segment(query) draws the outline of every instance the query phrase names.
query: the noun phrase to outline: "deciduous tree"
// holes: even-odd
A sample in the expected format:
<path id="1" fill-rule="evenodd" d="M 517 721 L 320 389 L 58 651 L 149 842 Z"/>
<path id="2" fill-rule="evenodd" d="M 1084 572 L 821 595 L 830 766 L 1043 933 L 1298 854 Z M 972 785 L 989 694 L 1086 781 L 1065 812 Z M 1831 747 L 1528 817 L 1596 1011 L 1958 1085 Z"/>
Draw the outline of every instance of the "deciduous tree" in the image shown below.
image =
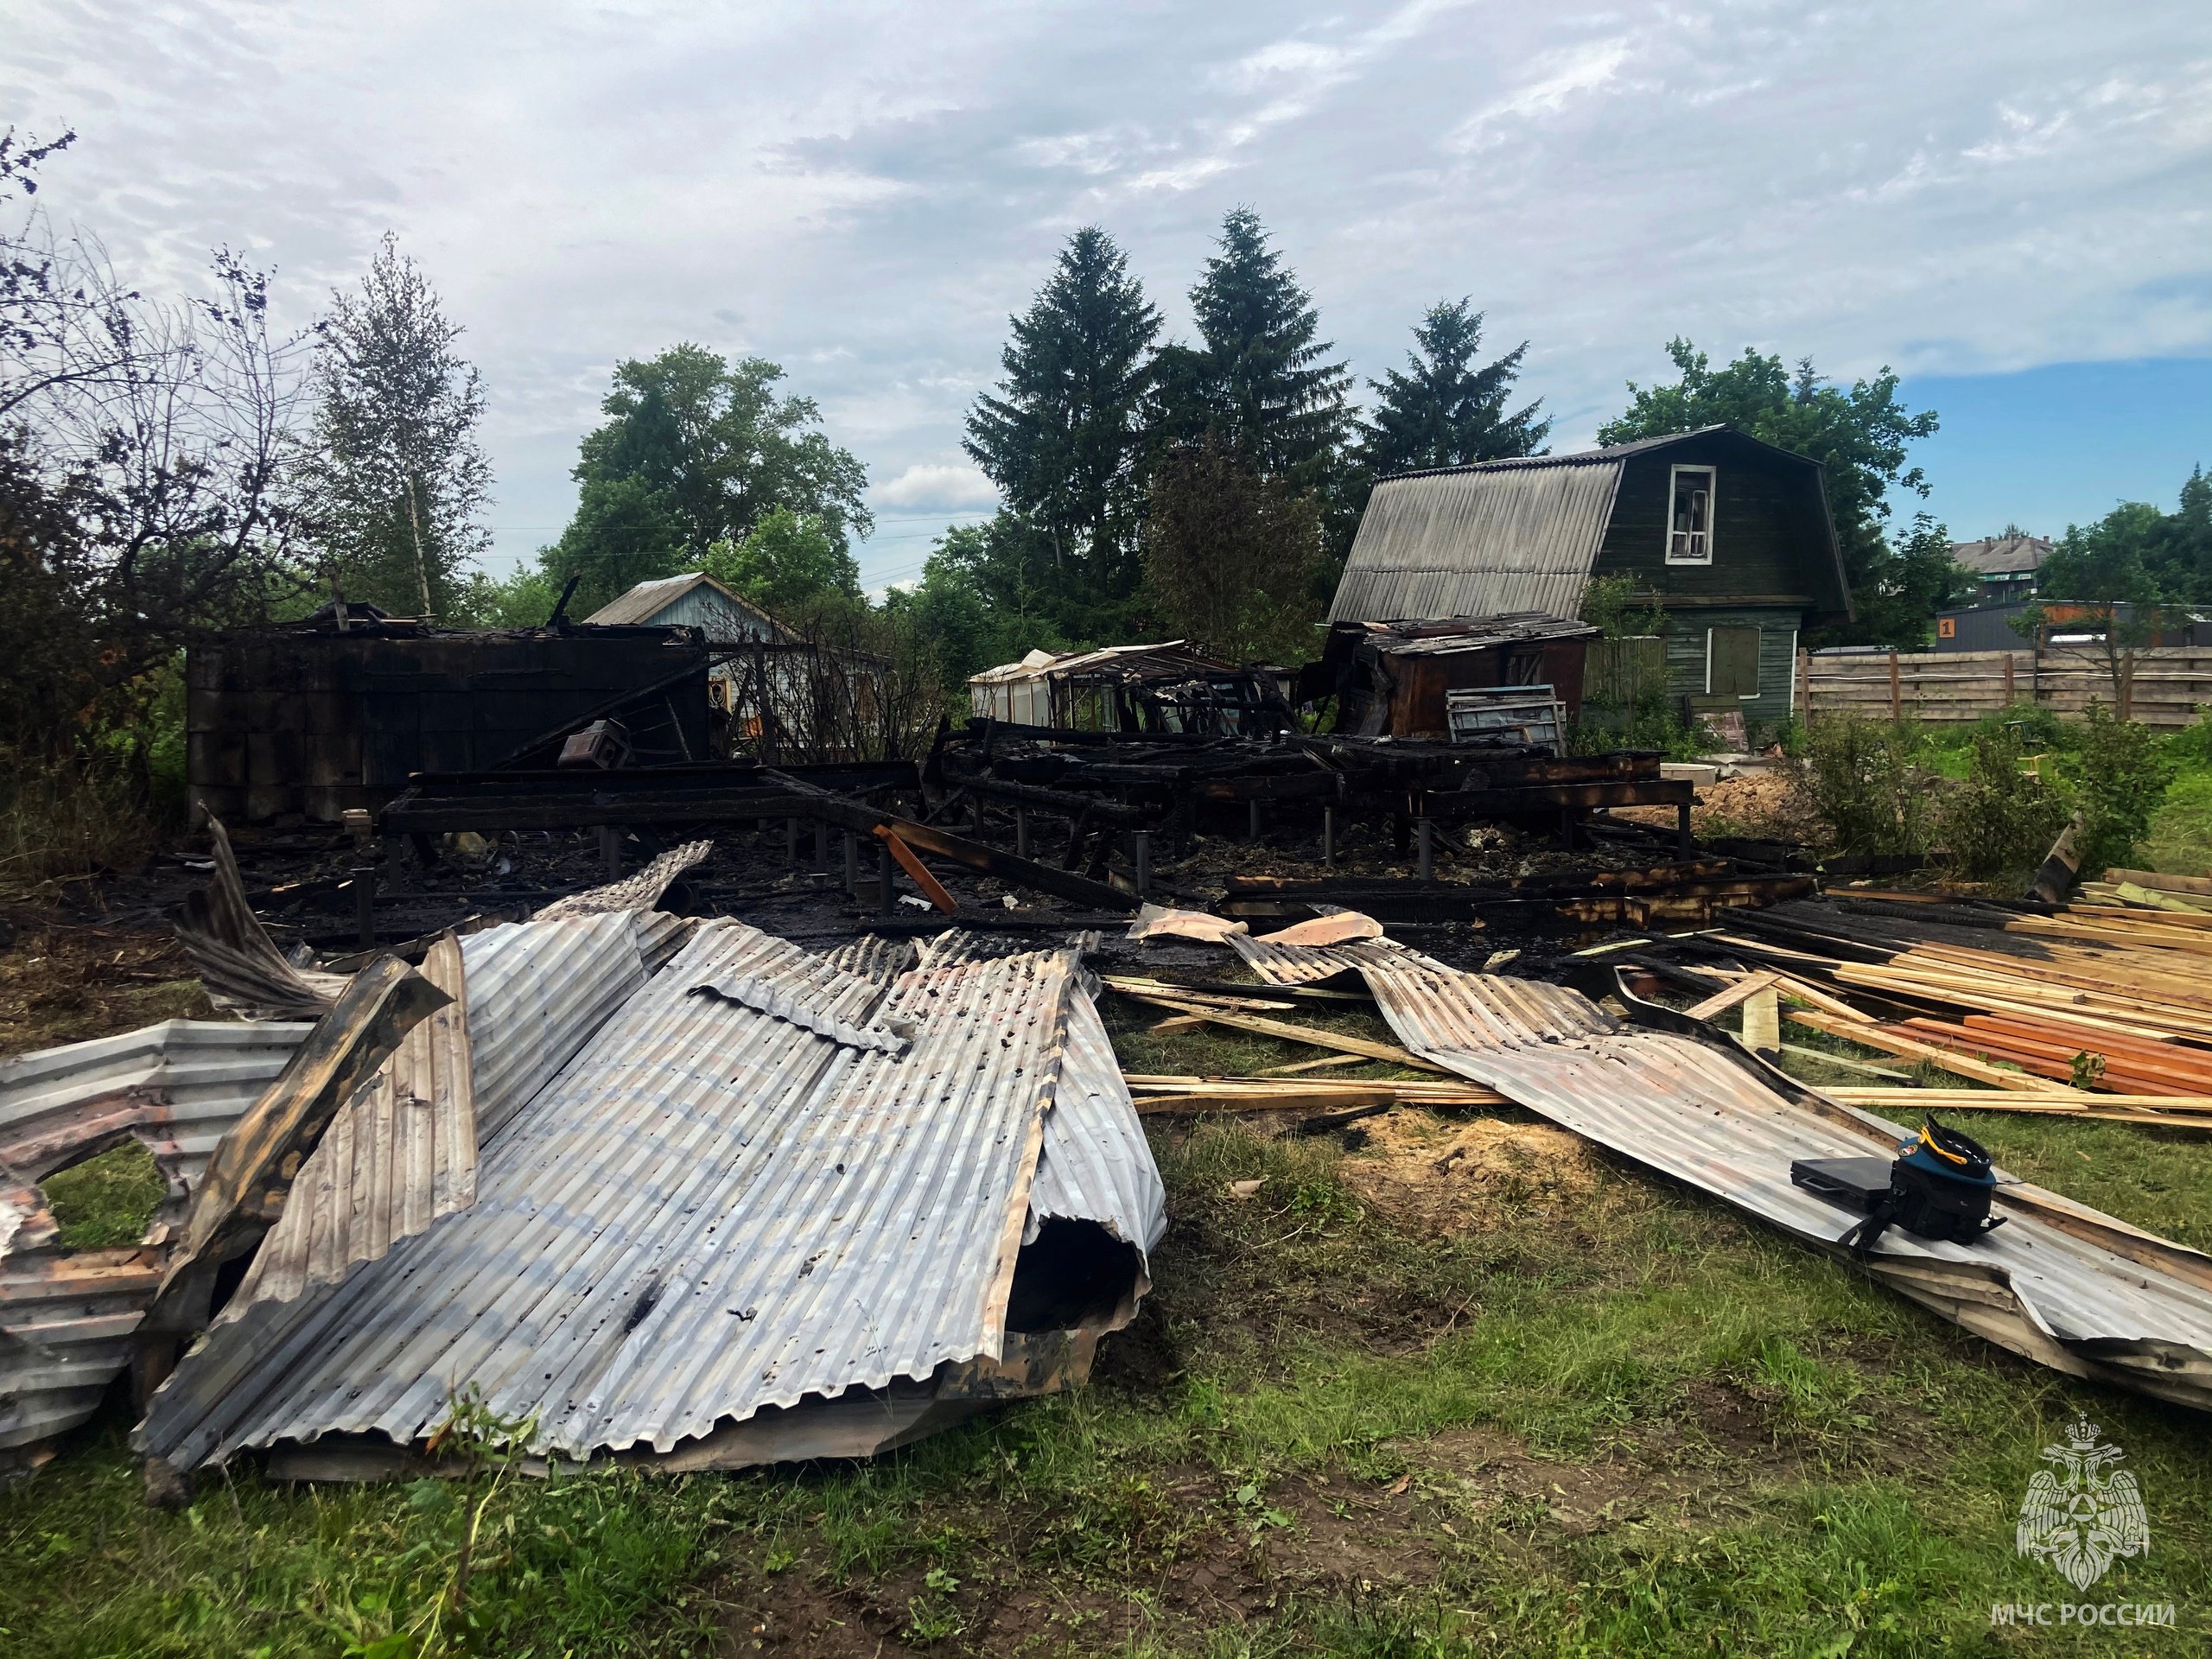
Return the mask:
<path id="1" fill-rule="evenodd" d="M 1318 606 L 1313 581 L 1324 557 L 1320 509 L 1313 496 L 1294 493 L 1284 479 L 1263 477 L 1243 453 L 1217 434 L 1171 451 L 1153 476 L 1145 554 L 1147 596 L 1166 628 L 1230 661 L 1304 661 L 1313 652 Z"/>
<path id="2" fill-rule="evenodd" d="M 868 481 L 862 464 L 820 430 L 821 411 L 811 398 L 777 393 L 785 370 L 763 358 L 730 362 L 708 349 L 685 342 L 649 359 L 620 362 L 602 408 L 607 420 L 583 439 L 575 475 L 581 485 L 634 477 L 665 497 L 665 507 L 680 524 L 686 554 L 696 560 L 713 542 L 739 539 L 777 506 L 812 515 L 842 550 L 874 526 L 863 498 Z"/>
<path id="3" fill-rule="evenodd" d="M 780 620 L 792 620 L 828 595 L 858 603 L 862 599 L 858 565 L 817 518 L 779 506 L 766 515 L 741 540 L 715 543 L 700 569 Z"/>
<path id="4" fill-rule="evenodd" d="M 21 143 L 0 133 L 0 196 L 16 200 L 19 214 L 0 227 L 0 741 L 19 761 L 75 758 L 143 702 L 149 677 L 207 629 L 259 618 L 302 586 L 299 529 L 280 492 L 282 454 L 298 413 L 300 341 L 270 335 L 266 277 L 225 251 L 214 254 L 210 283 L 188 300 L 151 299 L 118 275 L 90 232 L 58 229 L 35 200 L 41 166 L 71 142 Z"/>
<path id="5" fill-rule="evenodd" d="M 490 536 L 477 521 L 488 499 L 492 471 L 475 435 L 486 405 L 480 373 L 454 349 L 463 328 L 448 319 L 426 275 L 387 232 L 358 291 L 336 290 L 315 350 L 312 378 L 316 401 L 312 429 L 296 472 L 299 505 L 324 549 L 325 575 L 349 597 L 433 617 L 452 614 Z"/>

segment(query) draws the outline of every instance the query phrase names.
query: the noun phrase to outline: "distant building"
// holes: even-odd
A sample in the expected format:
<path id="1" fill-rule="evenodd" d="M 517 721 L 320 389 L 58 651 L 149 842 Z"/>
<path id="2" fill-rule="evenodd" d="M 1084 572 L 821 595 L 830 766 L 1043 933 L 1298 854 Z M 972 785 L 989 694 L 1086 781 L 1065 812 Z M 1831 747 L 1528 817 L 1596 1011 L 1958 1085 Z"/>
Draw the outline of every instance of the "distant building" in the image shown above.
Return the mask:
<path id="1" fill-rule="evenodd" d="M 795 643 L 798 638 L 764 610 L 702 572 L 694 572 L 637 584 L 584 620 L 592 625 L 661 626 L 678 623 L 702 628 L 714 645 L 760 641 L 782 644 Z"/>
<path id="2" fill-rule="evenodd" d="M 890 663 L 869 652 L 812 642 L 704 573 L 694 572 L 638 584 L 585 620 L 588 624 L 683 625 L 702 630 L 712 650 L 708 690 L 710 705 L 728 721 L 726 744 L 767 760 L 854 759 L 886 752 L 887 709 L 882 696 Z"/>
<path id="3" fill-rule="evenodd" d="M 2031 598 L 2037 591 L 2038 575 L 2053 546 L 2050 538 L 2023 534 L 1986 537 L 1977 541 L 1952 543 L 1951 551 L 1954 561 L 1975 574 L 1978 580 L 1976 605 L 1998 604 Z"/>
<path id="4" fill-rule="evenodd" d="M 1610 448 L 1409 474 L 1382 480 L 1371 494 L 1329 616 L 1332 624 L 1480 618 L 1531 613 L 1575 618 L 1591 578 L 1629 575 L 1643 601 L 1663 605 L 1666 667 L 1674 694 L 1701 716 L 1738 711 L 1751 722 L 1777 723 L 1791 712 L 1800 629 L 1849 619 L 1851 601 L 1820 464 L 1722 425 Z"/>
<path id="5" fill-rule="evenodd" d="M 2029 652 L 2041 648 L 2081 646 L 2101 641 L 2106 629 L 2107 607 L 2100 604 L 2042 601 L 2038 626 L 2031 628 L 2025 621 L 2032 601 L 2023 600 L 1948 609 L 1937 612 L 1934 649 L 1938 652 Z M 2212 644 L 2212 623 L 2190 610 L 2167 607 L 2151 614 L 2148 629 L 2132 642 L 2154 648 Z M 2123 601 L 2109 608 L 2124 630 L 2132 632 L 2137 620 L 2137 607 Z"/>
<path id="6" fill-rule="evenodd" d="M 1232 666 L 1174 640 L 1154 645 L 1130 645 L 1059 653 L 1034 649 L 1020 660 L 986 670 L 969 677 L 972 717 L 1038 728 L 1106 732 L 1266 736 L 1296 726 L 1287 695 L 1287 672 L 1258 665 Z"/>

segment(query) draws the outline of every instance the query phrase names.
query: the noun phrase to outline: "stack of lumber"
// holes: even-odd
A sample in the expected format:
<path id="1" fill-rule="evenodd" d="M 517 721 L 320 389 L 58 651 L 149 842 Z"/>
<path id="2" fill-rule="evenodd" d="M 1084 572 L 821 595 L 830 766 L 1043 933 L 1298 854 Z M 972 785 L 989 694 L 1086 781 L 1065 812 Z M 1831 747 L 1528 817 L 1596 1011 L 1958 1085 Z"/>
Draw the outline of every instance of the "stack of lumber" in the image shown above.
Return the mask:
<path id="1" fill-rule="evenodd" d="M 2212 1126 L 2212 918 L 2106 905 L 2074 905 L 2054 911 L 1909 894 L 1855 894 L 1845 900 L 1783 906 L 1699 938 L 1697 950 L 1719 963 L 1708 975 L 1719 986 L 1769 975 L 1790 1022 L 1892 1055 L 1928 1064 L 1979 1085 L 1968 1104 Z M 1943 1105 L 1925 1090 L 1837 1090 L 1836 1096 L 1872 1106 L 1903 1092 L 1928 1105 Z"/>
<path id="2" fill-rule="evenodd" d="M 2113 906 L 2166 911 L 2188 915 L 2212 916 L 2212 878 L 2171 875 L 2158 872 L 2115 868 L 2107 870 L 2102 881 L 2083 882 L 2080 892 L 2090 906 Z"/>

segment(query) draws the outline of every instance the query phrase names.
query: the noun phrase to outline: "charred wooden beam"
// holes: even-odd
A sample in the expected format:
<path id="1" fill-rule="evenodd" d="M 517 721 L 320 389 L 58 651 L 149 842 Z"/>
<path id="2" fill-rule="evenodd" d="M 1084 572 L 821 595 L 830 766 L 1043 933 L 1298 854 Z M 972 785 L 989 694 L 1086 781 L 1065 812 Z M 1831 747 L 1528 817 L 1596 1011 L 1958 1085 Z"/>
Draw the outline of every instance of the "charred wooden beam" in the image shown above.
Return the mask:
<path id="1" fill-rule="evenodd" d="M 1421 813 L 1430 817 L 1458 820 L 1555 813 L 1563 809 L 1592 810 L 1613 807 L 1685 804 L 1694 800 L 1694 786 L 1687 780 L 1626 779 L 1593 782 L 1558 784 L 1512 788 L 1486 788 L 1427 791 L 1420 795 Z"/>
<path id="2" fill-rule="evenodd" d="M 1070 817 L 1087 813 L 1127 828 L 1150 824 L 1158 815 L 1144 807 L 1113 802 L 1094 796 L 1032 785 L 1011 783 L 979 775 L 962 778 L 959 787 L 986 798 L 1034 808 Z"/>
<path id="3" fill-rule="evenodd" d="M 1107 883 L 1006 853 L 987 844 L 861 803 L 800 788 L 794 810 L 827 823 L 872 835 L 880 827 L 890 829 L 910 849 L 946 860 L 1017 886 L 1026 887 L 1094 908 L 1127 912 L 1139 907 L 1138 898 Z"/>
<path id="4" fill-rule="evenodd" d="M 447 796 L 410 789 L 385 807 L 378 828 L 386 835 L 431 835 L 464 830 L 545 830 L 658 823 L 683 824 L 747 820 L 809 811 L 813 798 L 785 787 L 765 786 L 698 790 L 596 789 L 589 793 L 522 790 L 503 794 L 487 791 Z"/>

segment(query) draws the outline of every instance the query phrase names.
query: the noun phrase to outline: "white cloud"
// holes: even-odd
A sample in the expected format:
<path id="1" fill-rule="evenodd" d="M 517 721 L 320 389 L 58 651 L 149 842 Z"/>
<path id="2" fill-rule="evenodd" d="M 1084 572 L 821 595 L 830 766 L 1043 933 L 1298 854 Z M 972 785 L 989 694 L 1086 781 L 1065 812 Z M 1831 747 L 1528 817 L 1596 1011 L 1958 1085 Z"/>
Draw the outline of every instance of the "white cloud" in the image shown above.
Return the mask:
<path id="1" fill-rule="evenodd" d="M 1491 131 L 1498 123 L 1511 119 L 1527 120 L 1560 112 L 1580 95 L 1599 91 L 1613 82 L 1631 53 L 1631 42 L 1624 37 L 1590 41 L 1563 51 L 1545 54 L 1534 64 L 1535 77 L 1482 108 L 1452 137 L 1455 146 L 1474 149 L 1491 141 Z"/>
<path id="2" fill-rule="evenodd" d="M 996 488 L 977 467 L 963 464 L 918 463 L 907 467 L 897 478 L 870 490 L 871 504 L 881 510 L 952 512 L 988 509 L 997 505 Z"/>

